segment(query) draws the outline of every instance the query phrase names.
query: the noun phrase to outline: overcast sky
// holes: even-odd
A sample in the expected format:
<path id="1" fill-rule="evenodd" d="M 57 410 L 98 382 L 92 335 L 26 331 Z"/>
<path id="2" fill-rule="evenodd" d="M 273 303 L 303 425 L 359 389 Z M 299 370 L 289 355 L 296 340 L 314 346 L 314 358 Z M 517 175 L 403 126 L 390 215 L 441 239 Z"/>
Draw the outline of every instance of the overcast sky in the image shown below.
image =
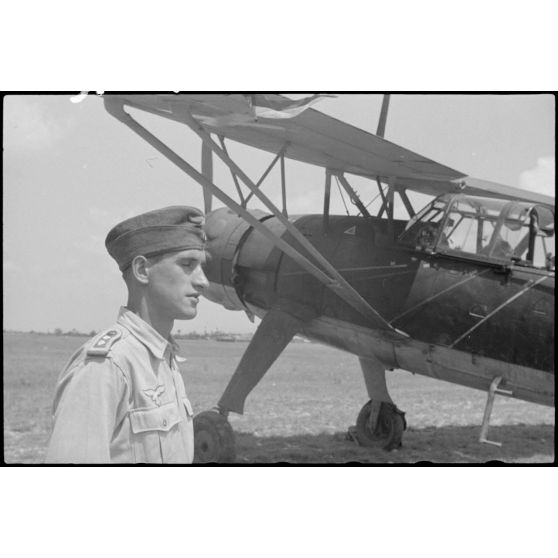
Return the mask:
<path id="1" fill-rule="evenodd" d="M 68 96 L 32 96 L 5 96 L 4 107 L 3 245 L 4 329 L 50 331 L 56 328 L 90 331 L 106 327 L 114 321 L 119 306 L 126 301 L 125 287 L 115 263 L 105 252 L 104 239 L 109 229 L 122 219 L 152 209 L 179 204 L 203 206 L 201 188 L 105 111 L 101 100 L 92 96 L 75 105 Z M 554 194 L 554 98 L 549 95 L 470 96 L 416 95 L 394 95 L 392 99 L 385 138 L 474 177 Z M 323 187 L 323 170 L 289 161 L 287 168 L 290 213 L 320 212 Z M 334 99 L 323 99 L 314 108 L 372 132 L 376 131 L 381 95 L 341 95 Z M 176 323 L 182 331 L 219 329 L 242 332 L 255 329 L 244 314 L 229 312 L 203 299 L 196 321 Z M 168 141 L 172 147 L 199 165 L 200 140 L 183 126 L 147 115 L 141 120 Z M 232 148 L 232 154 L 253 179 L 257 179 L 273 157 L 241 146 Z M 229 191 L 234 191 L 227 171 L 216 163 L 215 181 Z M 264 190 L 276 201 L 278 197 L 278 174 L 274 172 Z M 366 204 L 376 192 L 359 181 L 357 185 Z M 344 212 L 341 199 L 334 199 L 334 209 Z"/>

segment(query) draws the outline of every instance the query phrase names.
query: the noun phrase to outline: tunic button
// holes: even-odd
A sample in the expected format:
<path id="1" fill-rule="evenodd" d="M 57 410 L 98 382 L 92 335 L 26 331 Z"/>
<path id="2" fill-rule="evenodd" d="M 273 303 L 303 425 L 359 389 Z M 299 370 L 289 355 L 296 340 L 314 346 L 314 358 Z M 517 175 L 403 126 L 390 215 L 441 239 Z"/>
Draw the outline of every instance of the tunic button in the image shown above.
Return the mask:
<path id="1" fill-rule="evenodd" d="M 163 427 L 166 427 L 167 425 L 167 421 L 165 418 L 163 421 Z"/>

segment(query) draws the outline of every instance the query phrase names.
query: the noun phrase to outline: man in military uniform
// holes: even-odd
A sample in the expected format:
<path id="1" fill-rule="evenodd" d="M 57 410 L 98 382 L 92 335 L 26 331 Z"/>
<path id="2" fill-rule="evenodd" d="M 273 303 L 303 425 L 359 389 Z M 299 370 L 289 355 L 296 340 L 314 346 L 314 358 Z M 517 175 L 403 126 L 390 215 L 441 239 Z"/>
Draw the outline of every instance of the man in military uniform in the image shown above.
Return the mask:
<path id="1" fill-rule="evenodd" d="M 192 207 L 173 206 L 139 215 L 116 225 L 109 233 L 105 242 L 108 251 L 118 264 L 128 289 L 128 305 L 121 308 L 116 323 L 81 347 L 72 357 L 60 375 L 54 399 L 54 426 L 46 457 L 46 463 L 191 463 L 193 459 L 193 414 L 178 367 L 177 346 L 170 334 L 175 319 L 193 319 L 196 315 L 200 293 L 208 284 L 202 268 L 205 258 L 204 218 L 200 211 Z"/>

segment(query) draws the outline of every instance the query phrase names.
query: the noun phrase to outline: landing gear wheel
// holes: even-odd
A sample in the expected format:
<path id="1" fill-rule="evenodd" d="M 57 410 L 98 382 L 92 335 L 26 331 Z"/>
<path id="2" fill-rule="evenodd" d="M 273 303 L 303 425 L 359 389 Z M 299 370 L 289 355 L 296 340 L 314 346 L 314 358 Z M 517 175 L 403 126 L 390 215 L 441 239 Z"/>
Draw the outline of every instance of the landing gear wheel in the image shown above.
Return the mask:
<path id="1" fill-rule="evenodd" d="M 195 416 L 193 421 L 194 431 L 194 463 L 230 463 L 234 461 L 235 457 L 235 446 L 234 433 L 231 426 L 226 417 L 216 411 L 204 411 Z"/>
<path id="2" fill-rule="evenodd" d="M 356 436 L 360 444 L 366 447 L 382 448 L 389 451 L 400 447 L 403 433 L 406 428 L 405 414 L 397 408 L 394 404 L 386 402 L 381 402 L 378 417 L 374 428 L 370 424 L 370 417 L 372 409 L 372 401 L 370 401 L 363 406 L 358 416 L 356 427 Z"/>

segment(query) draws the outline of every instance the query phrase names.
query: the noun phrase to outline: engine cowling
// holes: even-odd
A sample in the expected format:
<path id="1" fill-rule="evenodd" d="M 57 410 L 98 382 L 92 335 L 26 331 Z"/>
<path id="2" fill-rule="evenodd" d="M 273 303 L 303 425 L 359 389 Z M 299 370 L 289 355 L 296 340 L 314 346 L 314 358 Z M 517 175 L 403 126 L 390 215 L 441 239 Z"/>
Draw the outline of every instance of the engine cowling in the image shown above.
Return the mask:
<path id="1" fill-rule="evenodd" d="M 210 286 L 204 290 L 204 296 L 210 300 L 221 305 L 230 310 L 246 310 L 243 291 L 252 276 L 256 282 L 261 274 L 274 274 L 277 269 L 270 269 L 269 262 L 270 254 L 276 250 L 272 242 L 258 232 L 242 218 L 229 208 L 220 208 L 206 215 L 206 229 L 208 258 L 205 270 Z M 275 234 L 281 234 L 285 228 L 274 217 L 260 210 L 252 210 L 250 213 L 273 230 Z"/>

